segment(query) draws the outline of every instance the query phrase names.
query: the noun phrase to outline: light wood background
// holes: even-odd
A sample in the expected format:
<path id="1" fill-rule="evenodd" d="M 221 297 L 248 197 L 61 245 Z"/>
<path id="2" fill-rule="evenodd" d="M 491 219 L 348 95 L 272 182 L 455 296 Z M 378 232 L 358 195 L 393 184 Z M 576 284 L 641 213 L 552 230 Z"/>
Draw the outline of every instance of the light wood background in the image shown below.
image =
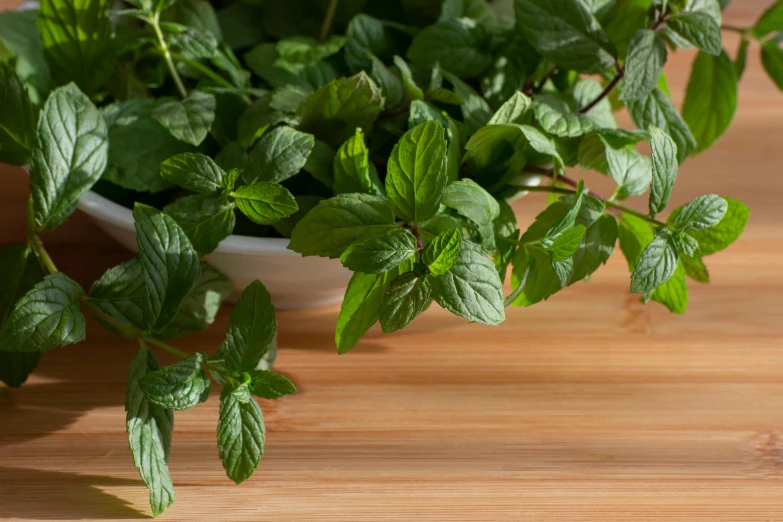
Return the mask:
<path id="1" fill-rule="evenodd" d="M 494 328 L 471 325 L 434 307 L 405 331 L 385 338 L 375 329 L 348 355 L 336 356 L 332 338 L 338 307 L 281 313 L 279 370 L 292 377 L 301 391 L 294 397 L 262 404 L 267 420 L 267 453 L 253 478 L 237 488 L 225 477 L 216 450 L 217 395 L 193 410 L 177 413 L 170 466 L 178 497 L 164 520 L 518 520 L 595 521 L 630 520 L 783 521 L 783 218 L 783 96 L 763 74 L 754 45 L 741 89 L 741 104 L 733 127 L 713 150 L 684 164 L 673 203 L 679 204 L 708 191 L 740 198 L 752 207 L 751 222 L 743 239 L 727 252 L 708 258 L 713 285 L 692 284 L 688 315 L 675 317 L 657 305 L 645 307 L 628 295 L 629 278 L 624 260 L 618 255 L 587 284 L 578 285 L 533 308 L 509 310 L 507 323 Z M 132 464 L 124 428 L 123 401 L 127 367 L 137 347 L 89 322 L 87 343 L 46 353 L 38 372 L 22 390 L 0 389 L 0 516 L 7 520 L 133 519 L 148 516 L 147 492 Z M 45 240 L 60 267 L 85 285 L 128 255 L 80 213 Z M 18 168 L 0 167 L 0 245 L 23 241 L 26 178 Z M 211 330 L 175 342 L 183 350 L 212 352 L 220 343 L 230 310 L 225 310 Z M 726 21 L 749 25 L 770 0 L 734 0 Z M 667 68 L 676 99 L 681 100 L 692 55 L 678 52 Z M 516 204 L 521 223 L 530 222 L 544 200 L 537 194 Z M 588 172 L 593 188 L 608 188 Z M 728 49 L 736 49 L 736 37 L 727 34 Z M 0 0 L 0 6 L 13 7 L 15 0 Z"/>

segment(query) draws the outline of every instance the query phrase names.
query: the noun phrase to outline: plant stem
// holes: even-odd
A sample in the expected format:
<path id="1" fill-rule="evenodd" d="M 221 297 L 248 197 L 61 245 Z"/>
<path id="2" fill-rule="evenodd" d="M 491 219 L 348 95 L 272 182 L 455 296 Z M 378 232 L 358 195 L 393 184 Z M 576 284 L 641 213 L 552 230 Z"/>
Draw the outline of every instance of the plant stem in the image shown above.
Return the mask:
<path id="1" fill-rule="evenodd" d="M 227 80 L 203 64 L 197 61 L 189 59 L 182 55 L 177 53 L 171 53 L 172 59 L 181 62 L 194 69 L 195 69 L 223 87 L 230 88 L 236 87 Z"/>
<path id="2" fill-rule="evenodd" d="M 336 11 L 338 6 L 339 0 L 329 0 L 327 11 L 321 27 L 320 34 L 320 41 L 322 42 L 326 41 L 330 33 Z"/>
<path id="3" fill-rule="evenodd" d="M 42 262 L 49 273 L 52 274 L 59 271 L 46 250 L 40 238 L 37 233 L 32 233 L 28 241 L 28 243 L 38 254 Z"/>
<path id="4" fill-rule="evenodd" d="M 152 345 L 160 349 L 181 359 L 189 357 L 190 355 L 165 343 L 151 337 L 146 336 L 133 325 L 129 323 L 119 320 L 103 311 L 90 301 L 89 297 L 83 296 L 81 300 L 89 308 L 91 313 L 105 322 L 112 325 L 125 335 L 144 343 Z"/>
<path id="5" fill-rule="evenodd" d="M 604 99 L 605 97 L 609 95 L 623 77 L 625 72 L 623 67 L 616 63 L 616 72 L 615 76 L 612 80 L 600 94 L 590 103 L 582 109 L 581 108 L 580 113 L 584 114 L 588 112 Z"/>
<path id="6" fill-rule="evenodd" d="M 728 31 L 736 32 L 741 34 L 744 35 L 750 32 L 751 28 L 742 28 L 737 26 L 729 25 L 725 25 L 725 24 L 721 26 L 722 29 Z"/>
<path id="7" fill-rule="evenodd" d="M 171 75 L 182 98 L 186 98 L 188 95 L 187 89 L 185 87 L 173 61 L 171 53 L 160 27 L 160 14 L 156 13 L 150 21 L 158 39 L 160 49 L 166 62 Z"/>

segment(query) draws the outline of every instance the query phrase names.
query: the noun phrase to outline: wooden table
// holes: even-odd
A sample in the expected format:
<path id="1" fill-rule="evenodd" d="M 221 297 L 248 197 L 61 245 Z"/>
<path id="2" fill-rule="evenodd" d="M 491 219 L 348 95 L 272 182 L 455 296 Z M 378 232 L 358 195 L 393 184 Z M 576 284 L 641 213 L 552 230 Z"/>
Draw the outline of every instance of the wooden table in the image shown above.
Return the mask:
<path id="1" fill-rule="evenodd" d="M 177 413 L 170 467 L 179 498 L 164 516 L 166 520 L 504 520 L 669 520 L 740 521 L 783 520 L 783 235 L 780 228 L 783 221 L 783 97 L 762 72 L 754 46 L 741 88 L 741 105 L 733 127 L 715 149 L 684 164 L 673 203 L 678 204 L 709 190 L 743 199 L 753 210 L 746 236 L 730 250 L 709 259 L 713 285 L 692 284 L 688 315 L 674 317 L 657 305 L 644 307 L 628 294 L 628 269 L 619 254 L 587 284 L 580 284 L 531 309 L 510 309 L 507 322 L 496 328 L 471 325 L 434 307 L 404 332 L 385 337 L 374 329 L 349 355 L 336 356 L 332 338 L 338 307 L 281 313 L 279 370 L 293 378 L 301 392 L 292 398 L 263 404 L 267 422 L 267 453 L 254 477 L 238 488 L 226 479 L 216 450 L 217 397 L 193 410 Z M 147 492 L 132 464 L 124 428 L 123 401 L 127 367 L 137 347 L 89 322 L 87 343 L 48 352 L 36 374 L 22 390 L 0 389 L 0 516 L 9 519 L 130 519 L 148 516 Z M 46 240 L 59 267 L 84 284 L 129 255 L 79 213 Z M 23 241 L 27 181 L 20 169 L 0 167 L 0 244 Z M 224 310 L 213 329 L 175 342 L 183 350 L 212 352 L 220 343 L 230 310 Z M 769 1 L 736 0 L 726 18 L 737 24 L 749 24 Z M 676 99 L 681 99 L 691 56 L 679 52 L 667 66 Z M 529 222 L 544 202 L 537 194 L 516 206 L 521 222 Z M 586 174 L 592 185 L 606 191 L 593 174 Z M 730 50 L 737 40 L 728 35 Z"/>

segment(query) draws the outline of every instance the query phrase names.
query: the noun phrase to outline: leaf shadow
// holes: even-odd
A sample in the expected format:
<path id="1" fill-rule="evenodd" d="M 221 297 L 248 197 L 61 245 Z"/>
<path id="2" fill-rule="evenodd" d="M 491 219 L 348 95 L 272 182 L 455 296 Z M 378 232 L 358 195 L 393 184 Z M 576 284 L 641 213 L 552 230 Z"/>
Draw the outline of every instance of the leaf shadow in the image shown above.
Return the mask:
<path id="1" fill-rule="evenodd" d="M 129 519 L 150 518 L 148 515 L 132 507 L 130 503 L 101 489 L 103 487 L 132 486 L 144 486 L 140 479 L 133 480 L 112 478 L 98 475 L 86 475 L 56 471 L 17 468 L 0 466 L 0 503 L 4 517 L 24 519 L 69 520 L 96 519 Z"/>

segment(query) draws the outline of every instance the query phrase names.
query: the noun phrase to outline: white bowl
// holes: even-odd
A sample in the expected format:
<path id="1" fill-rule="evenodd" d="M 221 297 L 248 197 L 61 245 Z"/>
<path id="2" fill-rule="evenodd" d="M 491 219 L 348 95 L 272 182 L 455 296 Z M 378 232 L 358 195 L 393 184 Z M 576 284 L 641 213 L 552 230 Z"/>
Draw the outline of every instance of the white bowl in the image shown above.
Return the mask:
<path id="1" fill-rule="evenodd" d="M 221 242 L 216 250 L 205 258 L 208 262 L 230 278 L 239 292 L 258 278 L 270 292 L 274 305 L 279 309 L 297 309 L 324 306 L 340 303 L 352 273 L 342 266 L 339 260 L 316 257 L 304 257 L 287 249 L 289 240 L 280 238 L 263 238 L 232 235 Z M 80 198 L 78 208 L 90 216 L 100 228 L 124 246 L 134 252 L 138 250 L 132 211 L 91 191 Z"/>

